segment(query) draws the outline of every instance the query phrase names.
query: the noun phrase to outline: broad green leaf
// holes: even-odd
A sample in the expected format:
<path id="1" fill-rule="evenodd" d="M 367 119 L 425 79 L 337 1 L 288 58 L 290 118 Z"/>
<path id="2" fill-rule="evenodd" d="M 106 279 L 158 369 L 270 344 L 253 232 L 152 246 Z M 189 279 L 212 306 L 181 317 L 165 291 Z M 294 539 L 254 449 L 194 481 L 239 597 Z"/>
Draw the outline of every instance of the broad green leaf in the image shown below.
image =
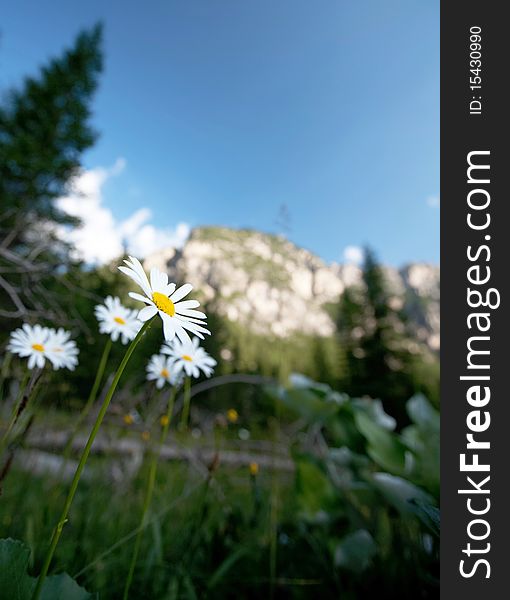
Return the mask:
<path id="1" fill-rule="evenodd" d="M 35 581 L 27 573 L 30 551 L 21 541 L 9 538 L 0 540 L 0 590 L 5 598 L 11 600 L 25 600 L 30 599 Z"/>
<path id="2" fill-rule="evenodd" d="M 28 547 L 20 541 L 9 539 L 0 540 L 0 587 L 1 597 L 10 600 L 30 600 L 37 580 L 27 573 L 30 551 Z M 80 587 L 67 573 L 54 575 L 47 578 L 44 583 L 41 594 L 41 600 L 88 600 L 93 597 L 84 589 Z"/>
<path id="3" fill-rule="evenodd" d="M 66 573 L 61 573 L 63 574 L 54 575 L 47 578 L 44 583 L 41 595 L 41 600 L 88 600 L 92 598 L 92 595 L 88 593 L 85 589 L 81 587 Z"/>
<path id="4" fill-rule="evenodd" d="M 389 503 L 395 507 L 403 515 L 416 514 L 414 508 L 411 504 L 412 500 L 430 505 L 434 505 L 434 499 L 427 493 L 410 482 L 400 477 L 391 475 L 387 473 L 375 473 L 370 477 L 375 488 L 379 490 Z"/>
<path id="5" fill-rule="evenodd" d="M 356 424 L 362 435 L 368 440 L 367 453 L 378 465 L 391 472 L 401 474 L 405 473 L 405 447 L 396 435 L 383 428 L 370 418 L 365 412 L 357 411 L 355 415 Z"/>
<path id="6" fill-rule="evenodd" d="M 314 392 L 313 390 L 304 388 L 293 388 L 284 392 L 280 397 L 281 402 L 287 407 L 303 417 L 308 421 L 326 421 L 333 417 L 338 412 L 338 405 L 334 402 L 329 402 L 324 398 Z"/>
<path id="7" fill-rule="evenodd" d="M 415 513 L 423 524 L 439 539 L 440 534 L 440 511 L 436 507 L 418 500 L 414 499 L 410 501 L 411 508 Z"/>
<path id="8" fill-rule="evenodd" d="M 344 446 L 337 448 L 332 448 L 329 454 L 331 459 L 336 465 L 344 467 L 352 466 L 357 467 L 367 467 L 370 463 L 370 459 L 364 455 L 354 452 L 346 446 Z"/>
<path id="9" fill-rule="evenodd" d="M 343 538 L 336 546 L 334 550 L 334 561 L 336 566 L 344 568 L 359 574 L 369 567 L 377 551 L 376 543 L 370 533 L 364 529 L 359 529 Z"/>
<path id="10" fill-rule="evenodd" d="M 411 419 L 420 429 L 435 432 L 439 432 L 440 424 L 440 418 L 438 413 L 423 395 L 415 395 L 407 402 L 406 409 Z"/>
<path id="11" fill-rule="evenodd" d="M 385 412 L 381 400 L 358 399 L 354 401 L 355 406 L 363 409 L 366 414 L 371 417 L 374 422 L 381 427 L 389 431 L 393 431 L 396 426 L 396 420 L 391 416 Z"/>
<path id="12" fill-rule="evenodd" d="M 335 495 L 334 490 L 330 481 L 324 472 L 315 464 L 311 460 L 303 459 L 297 460 L 297 468 L 296 487 L 298 504 L 305 515 L 309 518 L 315 518 L 326 511 Z"/>

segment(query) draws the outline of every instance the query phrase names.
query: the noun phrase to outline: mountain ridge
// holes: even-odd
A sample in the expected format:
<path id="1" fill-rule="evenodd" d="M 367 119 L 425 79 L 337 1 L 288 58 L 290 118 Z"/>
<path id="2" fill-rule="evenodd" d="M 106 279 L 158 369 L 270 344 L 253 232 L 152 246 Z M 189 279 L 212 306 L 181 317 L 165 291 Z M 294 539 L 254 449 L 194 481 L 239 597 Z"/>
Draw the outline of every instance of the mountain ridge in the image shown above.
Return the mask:
<path id="1" fill-rule="evenodd" d="M 331 337 L 336 328 L 327 306 L 337 302 L 347 287 L 362 284 L 362 270 L 353 264 L 328 263 L 310 251 L 300 247 L 280 235 L 264 233 L 256 230 L 209 226 L 194 228 L 182 249 L 169 247 L 149 255 L 144 262 L 147 269 L 155 266 L 168 273 L 175 280 L 189 282 L 194 286 L 203 302 L 214 302 L 220 314 L 231 321 L 238 322 L 258 334 L 288 337 L 297 332 L 313 336 Z M 410 262 L 399 268 L 382 266 L 393 306 L 404 309 L 412 323 L 417 340 L 435 351 L 439 350 L 439 267 L 428 263 Z"/>

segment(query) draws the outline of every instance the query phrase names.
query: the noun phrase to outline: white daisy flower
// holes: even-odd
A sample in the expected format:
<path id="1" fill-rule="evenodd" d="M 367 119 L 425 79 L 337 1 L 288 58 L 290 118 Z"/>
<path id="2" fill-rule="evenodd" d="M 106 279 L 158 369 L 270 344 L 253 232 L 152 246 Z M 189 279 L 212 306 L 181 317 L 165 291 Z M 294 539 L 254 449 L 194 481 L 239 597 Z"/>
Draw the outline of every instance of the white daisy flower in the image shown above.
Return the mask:
<path id="1" fill-rule="evenodd" d="M 47 344 L 50 333 L 48 328 L 37 325 L 32 326 L 24 323 L 22 327 L 17 329 L 11 334 L 7 350 L 23 358 L 28 357 L 28 368 L 33 369 L 34 367 L 43 368 L 47 357 Z"/>
<path id="2" fill-rule="evenodd" d="M 45 355 L 51 362 L 55 370 L 61 368 L 66 368 L 73 371 L 78 363 L 78 357 L 79 351 L 74 340 L 69 340 L 71 334 L 60 327 L 58 330 L 50 329 L 48 339 L 46 343 Z"/>
<path id="3" fill-rule="evenodd" d="M 138 317 L 141 321 L 146 322 L 158 313 L 163 321 L 164 338 L 169 342 L 176 336 L 183 342 L 191 342 L 188 331 L 203 339 L 202 333 L 211 334 L 208 330 L 204 328 L 206 315 L 202 312 L 195 310 L 201 304 L 195 300 L 180 301 L 190 293 L 193 288 L 191 284 L 184 284 L 176 290 L 176 283 L 168 283 L 168 275 L 153 267 L 150 273 L 150 282 L 140 262 L 135 258 L 130 256 L 128 260 L 124 261 L 127 266 L 119 266 L 119 270 L 130 277 L 144 292 L 145 296 L 130 291 L 129 296 L 148 305 L 139 311 Z"/>
<path id="4" fill-rule="evenodd" d="M 120 335 L 123 344 L 126 344 L 135 338 L 141 326 L 140 322 L 137 318 L 137 311 L 124 307 L 121 303 L 118 297 L 107 296 L 103 305 L 97 305 L 95 308 L 95 315 L 99 322 L 99 329 L 101 333 L 110 334 L 111 340 L 116 343 Z"/>
<path id="5" fill-rule="evenodd" d="M 171 344 L 164 344 L 161 351 L 165 354 L 169 355 L 174 363 L 174 368 L 178 373 L 184 370 L 188 376 L 192 376 L 197 379 L 200 375 L 200 370 L 208 377 L 212 374 L 217 363 L 204 349 L 199 346 L 199 340 L 195 337 L 193 341 L 182 343 L 176 340 Z"/>
<path id="6" fill-rule="evenodd" d="M 173 364 L 173 360 L 169 357 L 166 357 L 162 355 L 153 355 L 150 360 L 147 366 L 147 380 L 151 381 L 156 380 L 156 388 L 160 389 L 167 383 L 171 385 L 179 384 L 182 379 L 180 372 L 176 370 Z"/>

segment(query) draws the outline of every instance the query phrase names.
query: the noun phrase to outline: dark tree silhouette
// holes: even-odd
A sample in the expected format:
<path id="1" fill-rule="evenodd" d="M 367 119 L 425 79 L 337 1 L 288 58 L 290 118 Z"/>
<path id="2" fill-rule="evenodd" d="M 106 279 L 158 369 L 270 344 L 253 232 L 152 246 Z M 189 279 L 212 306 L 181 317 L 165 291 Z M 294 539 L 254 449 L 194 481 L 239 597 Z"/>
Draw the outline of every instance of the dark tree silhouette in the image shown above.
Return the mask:
<path id="1" fill-rule="evenodd" d="M 362 286 L 349 288 L 345 291 L 341 300 L 338 323 L 339 339 L 345 353 L 346 373 L 342 386 L 351 396 L 368 396 L 381 399 L 387 411 L 401 423 L 406 422 L 405 403 L 416 391 L 413 372 L 413 358 L 408 349 L 408 339 L 405 316 L 401 310 L 392 307 L 391 298 L 382 270 L 371 248 L 366 248 L 363 269 Z"/>
<path id="2" fill-rule="evenodd" d="M 101 39 L 101 26 L 97 25 L 90 30 L 80 33 L 72 47 L 43 67 L 38 76 L 26 78 L 21 88 L 6 93 L 0 111 L 0 317 L 21 318 L 59 313 L 58 300 L 49 290 L 47 284 L 55 273 L 60 272 L 68 257 L 68 248 L 55 237 L 55 226 L 64 224 L 71 225 L 77 222 L 57 209 L 54 200 L 65 192 L 71 178 L 79 172 L 81 154 L 95 142 L 96 134 L 90 125 L 91 102 L 102 66 Z"/>

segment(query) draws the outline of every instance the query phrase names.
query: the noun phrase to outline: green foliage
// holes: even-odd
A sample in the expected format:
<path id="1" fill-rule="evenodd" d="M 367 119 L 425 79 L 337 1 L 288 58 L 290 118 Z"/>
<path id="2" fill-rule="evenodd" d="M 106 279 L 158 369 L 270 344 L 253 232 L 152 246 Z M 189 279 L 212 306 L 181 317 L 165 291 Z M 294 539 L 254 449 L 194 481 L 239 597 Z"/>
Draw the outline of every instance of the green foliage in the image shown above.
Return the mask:
<path id="1" fill-rule="evenodd" d="M 27 570 L 31 551 L 21 541 L 10 539 L 0 539 L 0 589 L 3 598 L 11 600 L 30 600 L 36 583 L 36 579 L 28 575 Z M 41 595 L 41 600 L 91 600 L 93 596 L 81 587 L 67 574 L 49 576 L 44 583 Z"/>
<path id="2" fill-rule="evenodd" d="M 389 471 L 395 473 L 405 473 L 405 447 L 397 437 L 374 421 L 370 417 L 367 412 L 361 411 L 356 411 L 354 416 L 356 425 L 361 434 L 366 438 L 367 442 L 366 450 L 368 455 L 378 464 Z"/>
<path id="3" fill-rule="evenodd" d="M 62 273 L 69 262 L 68 249 L 54 234 L 56 225 L 70 226 L 76 222 L 57 208 L 54 199 L 64 194 L 71 178 L 78 173 L 82 153 L 92 145 L 97 136 L 89 124 L 91 113 L 90 103 L 97 84 L 102 65 L 101 42 L 101 26 L 79 33 L 74 46 L 42 68 L 38 77 L 27 77 L 21 89 L 8 92 L 0 109 L 0 236 L 3 242 L 0 251 L 0 317 L 21 318 L 48 316 L 56 322 L 62 321 L 63 306 L 69 303 L 61 301 L 69 294 L 69 287 L 62 285 L 55 290 L 55 275 Z"/>
<path id="4" fill-rule="evenodd" d="M 359 529 L 347 535 L 339 542 L 334 546 L 334 562 L 336 566 L 346 569 L 355 573 L 361 573 L 370 567 L 372 560 L 377 553 L 377 547 L 370 533 L 365 529 Z"/>
<path id="5" fill-rule="evenodd" d="M 340 384 L 351 396 L 365 396 L 381 399 L 387 411 L 402 425 L 408 423 L 404 402 L 412 395 L 418 392 L 425 392 L 436 400 L 438 384 L 437 360 L 425 346 L 418 346 L 408 328 L 407 319 L 402 309 L 393 308 L 383 271 L 371 250 L 366 247 L 363 271 L 363 285 L 346 289 L 340 302 L 337 321 L 339 342 L 345 357 L 345 369 Z"/>
<path id="6" fill-rule="evenodd" d="M 424 397 L 413 397 L 406 403 L 412 425 L 397 433 L 394 419 L 385 413 L 380 402 L 353 398 L 301 375 L 292 375 L 288 385 L 267 386 L 263 393 L 279 416 L 280 444 L 289 444 L 295 472 L 275 471 L 262 465 L 257 476 L 250 476 L 247 466 L 221 465 L 205 477 L 193 463 L 160 461 L 152 509 L 132 587 L 132 597 L 169 598 L 256 598 L 270 593 L 269 562 L 272 534 L 270 515 L 274 512 L 274 476 L 277 480 L 276 596 L 300 599 L 313 594 L 323 598 L 355 600 L 361 597 L 431 599 L 437 597 L 439 519 L 437 473 L 421 473 L 418 465 L 438 449 L 421 442 L 439 429 L 438 413 Z M 81 484 L 55 559 L 54 568 L 76 573 L 80 584 L 99 593 L 104 600 L 116 598 L 124 583 L 132 548 L 132 532 L 136 530 L 143 501 L 147 464 L 133 476 L 110 481 L 105 475 L 119 470 L 119 456 L 94 456 L 85 479 Z M 38 572 L 64 492 L 58 481 L 14 471 L 6 483 L 2 500 L 5 518 L 0 524 L 10 535 L 32 539 L 34 572 Z M 220 430 L 198 443 L 187 436 L 176 439 L 177 445 L 185 444 L 190 450 L 220 445 L 221 451 L 229 449 L 228 431 Z M 254 443 L 263 445 L 273 435 L 274 417 L 263 421 L 262 438 Z M 129 434 L 110 425 L 105 433 L 109 439 Z M 240 446 L 241 453 L 251 452 Z"/>
<path id="7" fill-rule="evenodd" d="M 320 384 L 299 375 L 293 375 L 288 386 L 267 389 L 268 393 L 278 402 L 303 419 L 308 427 L 320 425 L 323 429 L 323 433 L 338 461 L 340 457 L 346 464 L 354 459 L 353 451 L 371 459 L 374 471 L 381 468 L 393 475 L 404 477 L 438 499 L 439 493 L 439 414 L 423 395 L 412 396 L 405 405 L 412 424 L 398 432 L 394 431 L 396 421 L 384 411 L 380 402 L 366 399 L 353 399 L 337 392 L 325 384 Z"/>
<path id="8" fill-rule="evenodd" d="M 373 595 L 364 587 L 373 578 L 378 581 L 378 593 L 390 598 L 390 588 L 400 586 L 402 597 L 413 597 L 419 590 L 423 597 L 433 598 L 437 592 L 438 548 L 426 540 L 429 533 L 437 537 L 439 529 L 439 513 L 437 507 L 439 496 L 439 414 L 423 396 L 415 396 L 406 403 L 412 424 L 399 433 L 395 431 L 395 420 L 384 412 L 380 402 L 340 395 L 328 386 L 316 383 L 300 376 L 293 376 L 289 386 L 268 389 L 274 400 L 299 417 L 303 424 L 299 439 L 294 444 L 294 454 L 297 465 L 295 501 L 300 516 L 306 523 L 308 534 L 314 538 L 317 551 L 326 552 L 333 567 L 352 574 L 340 576 L 340 581 L 350 589 L 347 598 Z M 321 451 L 317 454 L 314 441 L 319 434 L 316 427 L 320 427 Z M 406 547 L 406 554 L 395 560 L 398 547 Z M 364 585 L 356 578 L 362 573 L 369 573 Z"/>
<path id="9" fill-rule="evenodd" d="M 87 123 L 91 113 L 89 103 L 97 85 L 97 79 L 102 63 L 99 47 L 101 39 L 101 28 L 97 25 L 92 30 L 79 34 L 73 47 L 41 69 L 39 78 L 27 77 L 21 90 L 8 93 L 5 105 L 0 107 L 0 202 L 3 210 L 15 209 L 36 222 L 37 219 L 65 221 L 65 217 L 55 207 L 51 200 L 63 194 L 66 185 L 79 166 L 82 152 L 93 144 L 96 135 Z M 12 215 L 4 226 L 11 227 L 18 216 Z"/>

